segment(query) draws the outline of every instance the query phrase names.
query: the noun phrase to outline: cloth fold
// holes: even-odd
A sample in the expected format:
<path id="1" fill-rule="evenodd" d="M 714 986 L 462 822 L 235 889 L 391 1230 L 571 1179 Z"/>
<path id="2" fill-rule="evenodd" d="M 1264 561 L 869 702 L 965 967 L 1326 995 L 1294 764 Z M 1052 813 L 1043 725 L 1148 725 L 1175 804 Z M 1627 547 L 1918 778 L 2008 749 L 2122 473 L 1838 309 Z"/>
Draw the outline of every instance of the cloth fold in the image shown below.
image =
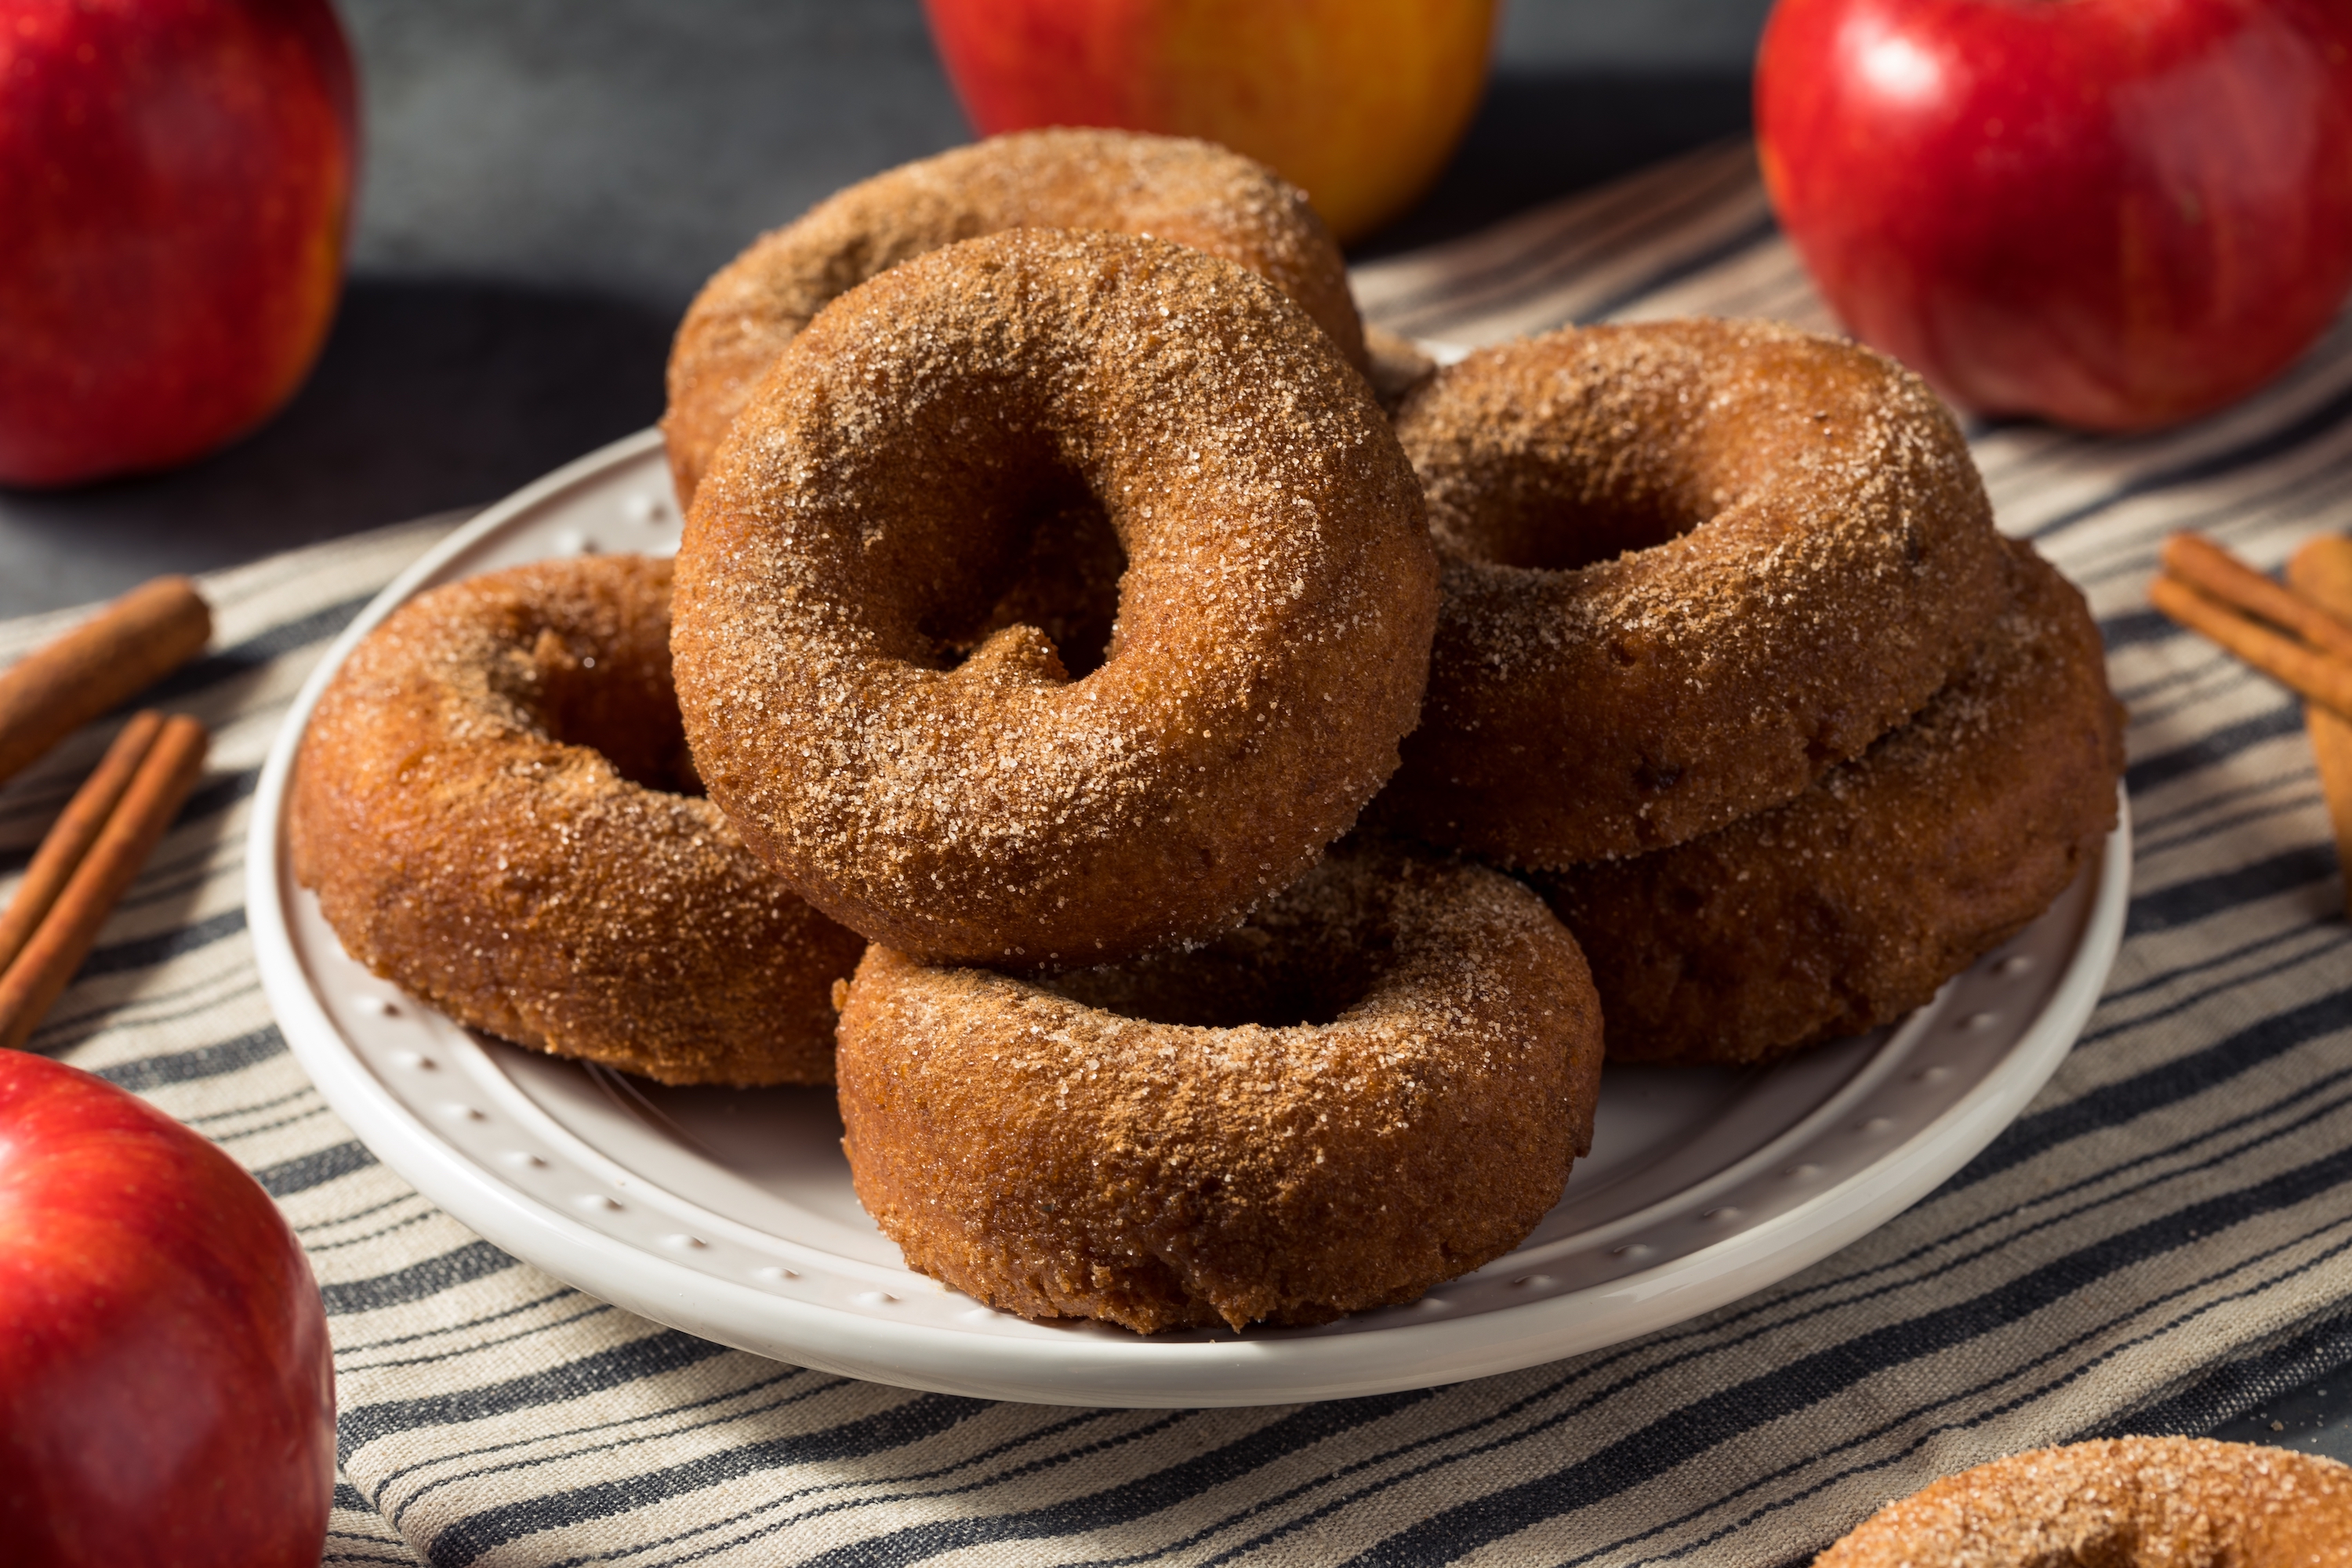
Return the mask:
<path id="1" fill-rule="evenodd" d="M 494 1248 L 419 1196 L 340 1124 L 288 1055 L 258 988 L 241 903 L 244 837 L 256 772 L 287 704 L 335 632 L 448 521 L 381 531 L 210 576 L 217 648 L 162 694 L 216 730 L 209 773 L 33 1046 L 126 1086 L 214 1138 L 257 1174 L 303 1237 L 324 1292 L 337 1342 L 343 1474 L 326 1562 L 450 1564 L 913 1563 L 1502 1563 L 1777 1564 L 1801 1561 L 1888 1498 L 1995 1455 L 2096 1432 L 2198 1430 L 2352 1359 L 2352 1009 L 2338 874 L 2295 701 L 2147 610 L 2144 589 L 2167 531 L 2197 526 L 2268 567 L 2313 530 L 2352 524 L 2352 328 L 2341 323 L 2314 353 L 2247 403 L 2177 433 L 2104 439 L 2013 423 L 1970 432 L 2003 529 L 2032 539 L 2089 595 L 2131 722 L 2129 783 L 2140 841 L 2127 937 L 2099 1011 L 2050 1087 L 1986 1152 L 1909 1212 L 1823 1263 L 1722 1310 L 1598 1352 L 1468 1384 L 1322 1405 L 1193 1412 L 1072 1410 L 934 1396 L 814 1373 L 720 1348 L 605 1306 Z M 1568 321 L 1708 312 L 1832 324 L 1770 220 L 1746 146 L 1716 149 L 1446 247 L 1359 269 L 1369 317 L 1426 338 L 1476 344 Z M 15 871 L 110 735 L 98 725 L 0 793 L 0 850 Z M 38 643 L 58 617 L 0 624 L 0 658 Z"/>

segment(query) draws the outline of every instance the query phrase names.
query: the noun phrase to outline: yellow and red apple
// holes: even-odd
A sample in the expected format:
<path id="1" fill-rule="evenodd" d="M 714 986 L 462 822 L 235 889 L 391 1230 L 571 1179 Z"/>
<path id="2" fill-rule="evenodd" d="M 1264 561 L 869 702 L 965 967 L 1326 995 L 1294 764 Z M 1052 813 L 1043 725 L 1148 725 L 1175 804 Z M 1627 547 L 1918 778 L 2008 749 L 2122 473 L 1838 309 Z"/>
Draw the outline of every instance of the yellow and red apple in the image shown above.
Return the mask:
<path id="1" fill-rule="evenodd" d="M 0 484 L 59 485 L 185 462 L 247 431 L 293 395 L 320 349 L 339 293 L 356 155 L 355 86 L 348 47 L 327 0 L 0 0 Z"/>
<path id="2" fill-rule="evenodd" d="M 1050 125 L 1103 126 L 1205 138 L 1262 161 L 1301 187 L 1339 238 L 1352 241 L 1402 213 L 1434 180 L 1465 129 L 1484 88 L 1494 23 L 1495 0 L 924 0 L 934 37 L 965 110 L 983 135 Z"/>

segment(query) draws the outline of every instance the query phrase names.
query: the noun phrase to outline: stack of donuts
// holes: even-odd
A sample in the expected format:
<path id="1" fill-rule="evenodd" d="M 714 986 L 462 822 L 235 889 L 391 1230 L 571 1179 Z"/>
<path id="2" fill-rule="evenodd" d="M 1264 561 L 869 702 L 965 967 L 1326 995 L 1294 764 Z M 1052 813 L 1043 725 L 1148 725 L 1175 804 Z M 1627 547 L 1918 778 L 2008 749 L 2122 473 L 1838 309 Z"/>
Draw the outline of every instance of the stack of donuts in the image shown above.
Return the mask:
<path id="1" fill-rule="evenodd" d="M 2122 712 L 2106 688 L 2101 641 L 2080 595 L 2027 545 L 2000 537 L 1960 433 L 1922 383 L 1871 352 L 1770 324 L 1691 321 L 1562 331 L 1485 351 L 1439 373 L 1403 405 L 1395 426 L 1423 483 L 1443 568 L 1440 617 L 1424 713 L 1378 812 L 1405 832 L 1524 873 L 1583 943 L 1603 1001 L 1611 1060 L 1753 1063 L 1885 1023 L 1927 1002 L 1944 982 L 2045 910 L 2115 825 Z"/>
<path id="2" fill-rule="evenodd" d="M 1437 370 L 1357 321 L 1339 255 L 1300 193 L 1249 161 L 1197 142 L 1067 130 L 1007 137 L 882 174 L 761 239 L 709 283 L 677 334 L 664 432 L 688 526 L 678 559 L 548 562 L 419 595 L 353 653 L 314 712 L 299 755 L 289 830 L 295 868 L 354 957 L 459 1019 L 513 1041 L 682 1083 L 836 1083 L 856 1192 L 913 1266 L 1005 1310 L 1166 1329 L 1316 1322 L 1418 1295 L 1512 1248 L 1553 1205 L 1589 1140 L 1602 1052 L 1624 1059 L 1758 1061 L 1896 1016 L 2047 907 L 2113 823 L 2117 717 L 2082 601 L 2028 549 L 1999 538 L 1958 432 L 1916 381 L 1866 351 L 1773 327 L 1699 321 L 1557 332 Z"/>

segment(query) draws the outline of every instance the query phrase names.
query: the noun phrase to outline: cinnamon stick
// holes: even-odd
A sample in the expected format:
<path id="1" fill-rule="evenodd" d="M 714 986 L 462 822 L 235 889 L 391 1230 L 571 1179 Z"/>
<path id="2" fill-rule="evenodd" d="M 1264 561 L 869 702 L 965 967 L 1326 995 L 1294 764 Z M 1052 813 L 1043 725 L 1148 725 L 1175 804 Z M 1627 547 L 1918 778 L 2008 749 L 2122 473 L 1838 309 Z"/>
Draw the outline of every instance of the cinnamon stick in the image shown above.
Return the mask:
<path id="1" fill-rule="evenodd" d="M 2352 538 L 2325 533 L 2306 541 L 2290 558 L 2285 571 L 2290 585 L 2321 607 L 2336 614 L 2352 615 Z"/>
<path id="2" fill-rule="evenodd" d="M 163 714 L 151 710 L 135 713 L 44 837 L 0 920 L 0 972 L 4 972 L 29 940 L 108 821 L 164 723 Z"/>
<path id="3" fill-rule="evenodd" d="M 2352 918 L 2352 721 L 2323 706 L 2305 703 L 2306 726 L 2315 754 L 2324 795 L 2346 881 L 2347 913 Z M 2286 577 L 2293 587 L 2331 613 L 2352 616 L 2352 539 L 2326 534 L 2305 542 L 2289 560 Z"/>
<path id="4" fill-rule="evenodd" d="M 162 576 L 138 587 L 0 673 L 0 781 L 14 775 L 75 729 L 128 700 L 201 650 L 211 637 L 210 610 L 187 578 Z"/>
<path id="5" fill-rule="evenodd" d="M 2341 615 L 2290 584 L 2281 584 L 2247 564 L 2218 544 L 2200 535 L 2186 531 L 2174 534 L 2164 544 L 2161 558 L 2165 572 L 2217 600 L 2248 612 L 2294 633 L 2313 647 L 2352 659 L 2352 626 Z"/>
<path id="6" fill-rule="evenodd" d="M 177 715 L 164 721 L 110 816 L 32 936 L 0 979 L 0 1048 L 19 1048 L 80 966 L 115 903 L 131 883 L 187 796 L 201 771 L 209 738 L 201 723 Z"/>
<path id="7" fill-rule="evenodd" d="M 2352 662 L 2324 654 L 2173 577 L 2160 574 L 2151 584 L 2149 595 L 2152 605 L 2180 625 L 2199 632 L 2258 669 L 2339 714 L 2352 717 Z"/>

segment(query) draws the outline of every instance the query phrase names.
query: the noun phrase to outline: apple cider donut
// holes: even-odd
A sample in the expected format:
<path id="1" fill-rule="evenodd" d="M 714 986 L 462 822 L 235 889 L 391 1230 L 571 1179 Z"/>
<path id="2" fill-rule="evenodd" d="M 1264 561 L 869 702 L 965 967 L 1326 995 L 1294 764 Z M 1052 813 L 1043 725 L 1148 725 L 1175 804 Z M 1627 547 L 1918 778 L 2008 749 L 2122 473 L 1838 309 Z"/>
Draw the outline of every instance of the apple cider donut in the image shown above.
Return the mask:
<path id="1" fill-rule="evenodd" d="M 819 909 L 878 942 L 932 962 L 1087 965 L 1219 930 L 1307 869 L 1386 779 L 1418 711 L 1435 605 L 1435 571 L 1412 473 L 1364 382 L 1288 300 L 1234 263 L 1160 241 L 1108 234 L 1019 229 L 919 257 L 841 297 L 793 342 L 736 426 L 690 510 L 679 564 L 674 647 L 685 724 L 702 778 L 750 845 Z M 1029 559 L 1039 524 L 1090 507 L 1107 519 L 1123 555 L 1115 628 L 1098 668 L 1074 681 L 1062 652 L 1033 621 L 1004 625 L 956 662 Z"/>
<path id="2" fill-rule="evenodd" d="M 1021 226 L 1144 234 L 1221 256 L 1264 277 L 1308 314 L 1360 372 L 1370 367 L 1340 253 L 1302 192 L 1260 163 L 1206 142 L 1109 130 L 1050 129 L 1004 135 L 891 170 L 833 195 L 791 225 L 762 236 L 705 285 L 680 324 L 667 370 L 668 405 L 663 426 L 680 504 L 688 504 L 721 439 L 771 363 L 830 300 L 892 266 L 950 243 Z"/>
<path id="3" fill-rule="evenodd" d="M 1423 481 L 1444 584 L 1426 710 L 1383 809 L 1418 836 L 1515 867 L 1559 867 L 1671 845 L 1796 795 L 1828 765 L 1857 753 L 1939 688 L 1999 606 L 2002 574 L 1987 500 L 1958 430 L 1920 381 L 1869 350 L 1765 323 L 1692 321 L 1564 331 L 1482 352 L 1437 373 L 1399 412 L 1396 429 Z"/>
<path id="4" fill-rule="evenodd" d="M 2009 544 L 2014 595 L 1963 669 L 1913 719 L 1785 804 L 1668 849 L 1529 878 L 1583 944 L 1604 1006 L 1611 1059 L 1751 1063 L 1888 1023 L 1930 1000 L 1944 982 L 2037 918 L 2074 879 L 2115 824 L 2122 749 L 2120 710 L 2107 689 L 2100 636 L 2078 593 L 2024 543 Z"/>
<path id="5" fill-rule="evenodd" d="M 1882 1510 L 1817 1558 L 1813 1568 L 2338 1568 L 2352 1552 L 2352 1468 L 2327 1458 L 2267 1447 L 2187 1437 L 2121 1437 L 2027 1452 L 1950 1476 Z"/>
<path id="6" fill-rule="evenodd" d="M 1205 946 L 1039 982 L 973 968 L 929 967 L 879 945 L 869 949 L 842 1002 L 840 1099 L 856 1193 L 912 1266 L 1002 1310 L 1030 1317 L 1097 1316 L 1141 1331 L 1264 1322 L 1303 1324 L 1407 1300 L 1512 1248 L 1558 1200 L 1571 1161 L 1588 1150 L 1601 1059 L 1599 1010 L 1577 945 L 1534 896 L 1496 871 L 1375 845 L 1348 846 L 1259 911 L 1247 925 Z"/>
<path id="7" fill-rule="evenodd" d="M 640 557 L 593 557 L 533 564 L 438 588 L 403 605 L 352 652 L 312 713 L 296 764 L 289 828 L 292 866 L 354 959 L 460 1021 L 521 1044 L 678 1083 L 824 1083 L 832 1081 L 833 983 L 854 967 L 864 942 L 803 903 L 754 856 L 697 785 L 672 691 L 668 647 L 671 563 Z"/>

